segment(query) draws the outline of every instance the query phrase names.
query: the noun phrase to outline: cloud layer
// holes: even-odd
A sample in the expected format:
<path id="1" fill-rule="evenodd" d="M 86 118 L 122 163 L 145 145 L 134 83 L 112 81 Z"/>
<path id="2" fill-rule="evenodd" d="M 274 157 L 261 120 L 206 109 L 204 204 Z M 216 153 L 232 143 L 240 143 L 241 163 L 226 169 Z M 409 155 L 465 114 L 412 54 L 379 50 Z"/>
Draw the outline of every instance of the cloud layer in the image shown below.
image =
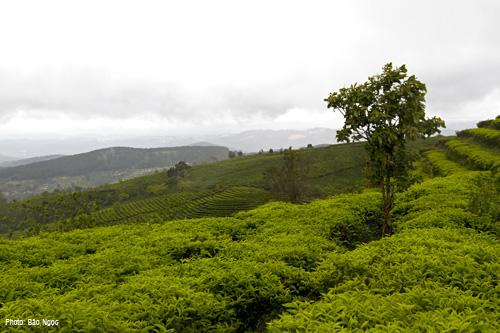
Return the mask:
<path id="1" fill-rule="evenodd" d="M 47 131 L 92 131 L 92 127 L 119 131 L 121 127 L 130 134 L 134 129 L 165 128 L 199 132 L 232 129 L 302 127 L 306 126 L 341 127 L 342 120 L 327 109 L 324 100 L 329 93 L 379 73 L 385 63 L 406 64 L 410 74 L 414 74 L 427 85 L 428 113 L 451 121 L 489 119 L 500 113 L 500 22 L 496 17 L 500 9 L 500 2 L 483 0 L 473 2 L 457 1 L 358 1 L 343 3 L 320 1 L 308 4 L 292 1 L 254 2 L 247 4 L 224 1 L 178 4 L 156 1 L 140 4 L 131 1 L 89 2 L 76 5 L 64 1 L 30 2 L 31 12 L 25 12 L 26 4 L 12 3 L 0 5 L 0 37 L 5 51 L 0 59 L 0 135 L 36 131 L 43 127 Z"/>

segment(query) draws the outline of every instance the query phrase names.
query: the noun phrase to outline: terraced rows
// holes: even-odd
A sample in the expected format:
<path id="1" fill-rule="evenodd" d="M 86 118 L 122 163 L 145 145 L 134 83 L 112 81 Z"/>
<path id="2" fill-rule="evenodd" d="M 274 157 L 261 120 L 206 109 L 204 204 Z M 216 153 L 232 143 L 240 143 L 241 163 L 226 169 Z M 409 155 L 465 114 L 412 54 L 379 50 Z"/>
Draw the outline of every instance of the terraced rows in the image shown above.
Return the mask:
<path id="1" fill-rule="evenodd" d="M 222 185 L 231 187 L 236 186 L 251 186 L 260 187 L 262 184 L 262 174 L 266 167 L 279 164 L 283 156 L 277 154 L 273 156 L 266 155 L 261 157 L 239 157 L 227 161 L 216 162 L 200 166 L 194 166 L 187 171 L 187 178 L 198 184 L 206 187 L 216 185 Z"/>
<path id="2" fill-rule="evenodd" d="M 181 218 L 185 217 L 188 206 L 197 201 L 202 199 L 207 196 L 213 195 L 217 192 L 213 190 L 201 190 L 196 192 L 192 191 L 188 192 L 180 192 L 163 196 L 133 202 L 125 204 L 119 205 L 96 212 L 94 216 L 98 223 L 105 225 L 109 223 L 132 218 L 141 215 L 149 214 L 155 212 L 162 212 L 164 216 L 168 215 L 172 218 Z"/>
<path id="3" fill-rule="evenodd" d="M 496 147 L 500 146 L 500 131 L 495 129 L 487 128 L 476 128 L 457 133 L 457 135 L 464 137 L 471 137 L 482 143 L 486 144 L 490 146 L 496 146 Z"/>
<path id="4" fill-rule="evenodd" d="M 457 138 L 444 141 L 443 150 L 431 150 L 424 153 L 428 161 L 434 169 L 442 176 L 447 176 L 470 169 L 475 170 L 489 170 L 496 172 L 500 170 L 500 150 L 498 150 L 500 142 L 500 116 L 493 120 L 482 121 L 477 124 L 479 128 L 470 129 L 457 132 Z"/>
<path id="5" fill-rule="evenodd" d="M 212 196 L 208 196 L 196 202 L 196 205 L 193 205 L 188 212 L 191 217 L 213 217 L 230 216 L 237 212 L 252 209 L 265 203 L 265 191 L 256 189 L 236 188 L 228 190 Z"/>
<path id="6" fill-rule="evenodd" d="M 136 185 L 136 184 L 141 183 L 147 182 L 148 183 L 155 183 L 160 184 L 164 182 L 168 179 L 166 171 L 158 171 L 160 172 L 156 172 L 139 177 L 126 180 L 116 183 L 108 185 L 111 189 L 118 189 L 124 187 Z"/>
<path id="7" fill-rule="evenodd" d="M 118 221 L 129 220 L 142 216 L 144 217 L 154 215 L 163 220 L 206 217 L 217 217 L 230 216 L 237 212 L 255 208 L 266 202 L 265 196 L 266 192 L 258 189 L 240 188 L 233 188 L 225 191 L 207 190 L 180 192 L 159 197 L 119 205 L 96 212 L 92 215 L 99 225 L 105 225 L 114 224 Z"/>
<path id="8" fill-rule="evenodd" d="M 445 144 L 452 152 L 461 157 L 466 159 L 467 163 L 472 167 L 481 170 L 490 170 L 495 171 L 500 168 L 500 156 L 493 153 L 485 150 L 480 146 L 466 142 L 462 140 L 450 140 Z"/>
<path id="9" fill-rule="evenodd" d="M 441 176 L 448 176 L 460 172 L 466 171 L 468 169 L 459 164 L 451 161 L 448 159 L 446 153 L 443 151 L 435 150 L 431 150 L 424 153 L 427 159 L 431 164 L 437 171 Z"/>

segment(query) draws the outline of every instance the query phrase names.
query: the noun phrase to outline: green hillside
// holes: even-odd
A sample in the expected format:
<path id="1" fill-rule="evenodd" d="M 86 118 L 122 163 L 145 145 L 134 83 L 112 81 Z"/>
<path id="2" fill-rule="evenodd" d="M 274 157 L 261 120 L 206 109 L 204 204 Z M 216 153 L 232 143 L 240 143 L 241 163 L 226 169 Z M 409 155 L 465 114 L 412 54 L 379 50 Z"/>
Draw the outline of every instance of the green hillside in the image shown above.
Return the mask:
<path id="1" fill-rule="evenodd" d="M 33 224 L 25 220 L 29 219 L 43 225 L 61 220 L 58 226 L 51 226 L 49 230 L 88 227 L 124 223 L 133 223 L 152 217 L 156 219 L 193 218 L 208 216 L 229 216 L 237 211 L 255 208 L 270 199 L 268 192 L 269 186 L 265 181 L 263 176 L 266 168 L 281 165 L 284 155 L 277 152 L 238 157 L 210 163 L 197 164 L 182 171 L 182 175 L 169 177 L 167 170 L 81 192 L 77 196 L 54 194 L 7 205 L 0 205 L 0 218 L 5 217 L 0 223 L 0 234 L 19 229 L 20 225 L 26 228 Z M 363 183 L 362 169 L 365 164 L 365 152 L 362 144 L 352 144 L 300 150 L 300 154 L 310 155 L 314 163 L 308 179 L 316 189 L 309 199 L 322 198 L 335 193 L 352 190 Z M 199 200 L 204 197 L 204 193 L 212 193 L 206 199 L 210 198 L 212 207 Z M 152 193 L 153 186 L 164 187 L 157 193 Z M 430 142 L 421 142 L 417 145 L 425 145 Z M 76 215 L 82 215 L 77 223 Z"/>
<path id="2" fill-rule="evenodd" d="M 124 179 L 137 177 L 161 169 L 171 167 L 182 160 L 188 163 L 203 163 L 227 159 L 229 150 L 224 147 L 211 146 L 207 147 L 190 146 L 186 147 L 157 148 L 145 149 L 121 147 L 106 148 L 86 153 L 62 157 L 14 167 L 0 168 L 0 189 L 10 198 L 23 198 L 31 194 L 38 194 L 57 189 L 61 190 L 71 187 L 92 187 Z"/>
<path id="3" fill-rule="evenodd" d="M 148 178 L 127 181 L 80 195 L 88 203 L 102 195 L 123 195 L 121 204 L 83 214 L 104 221 L 108 213 L 134 212 L 142 219 L 110 226 L 60 232 L 42 232 L 37 236 L 16 240 L 0 239 L 0 323 L 2 331 L 28 331 L 49 332 L 55 329 L 76 332 L 337 332 L 494 332 L 500 330 L 500 264 L 500 193 L 499 155 L 495 147 L 476 137 L 470 129 L 456 137 L 439 138 L 414 144 L 422 149 L 422 158 L 414 172 L 422 180 L 397 195 L 391 215 L 392 236 L 380 238 L 383 219 L 382 196 L 377 189 L 367 189 L 362 192 L 336 195 L 303 204 L 270 202 L 255 209 L 234 213 L 225 209 L 236 206 L 237 198 L 251 198 L 264 191 L 265 185 L 259 184 L 262 170 L 280 161 L 280 155 L 258 155 L 191 167 L 173 183 L 159 173 Z M 318 161 L 310 176 L 323 195 L 337 191 L 343 184 L 361 181 L 362 144 L 304 150 L 300 153 L 314 154 Z M 153 195 L 138 189 L 142 182 L 152 185 L 165 182 L 167 194 Z M 217 210 L 228 217 L 203 217 Z M 19 319 L 27 321 L 22 327 L 5 319 Z M 493 121 L 483 128 L 499 131 Z M 164 211 L 153 209 L 165 201 Z M 28 319 L 41 321 L 28 326 Z M 357 168 L 359 175 L 349 174 Z"/>

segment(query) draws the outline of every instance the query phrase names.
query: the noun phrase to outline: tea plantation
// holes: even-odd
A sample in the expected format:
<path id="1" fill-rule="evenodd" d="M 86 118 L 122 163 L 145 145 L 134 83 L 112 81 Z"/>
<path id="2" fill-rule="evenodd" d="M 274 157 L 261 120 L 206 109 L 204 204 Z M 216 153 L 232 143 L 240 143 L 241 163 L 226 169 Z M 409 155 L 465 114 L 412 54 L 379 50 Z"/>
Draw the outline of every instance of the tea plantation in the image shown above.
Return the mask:
<path id="1" fill-rule="evenodd" d="M 248 332 L 500 332 L 500 198 L 499 153 L 473 130 L 470 134 L 437 140 L 435 145 L 426 148 L 416 172 L 422 180 L 397 196 L 391 217 L 392 236 L 381 238 L 383 211 L 381 193 L 376 189 L 341 194 L 299 205 L 280 202 L 269 202 L 257 208 L 234 213 L 229 209 L 241 194 L 245 198 L 242 203 L 253 197 L 247 184 L 239 184 L 232 171 L 246 172 L 253 167 L 244 157 L 227 170 L 223 184 L 229 188 L 214 190 L 205 188 L 191 194 L 179 193 L 147 198 L 141 203 L 125 202 L 112 211 L 100 210 L 89 214 L 96 222 L 120 216 L 126 219 L 131 211 L 141 212 L 141 221 L 62 232 L 42 232 L 36 236 L 14 240 L 0 239 L 0 329 L 7 332 Z M 179 208 L 174 212 L 151 211 L 168 197 Z M 208 184 L 214 178 L 200 174 L 194 167 L 187 172 Z M 494 120 L 479 127 L 499 132 Z M 212 217 L 210 211 L 218 211 L 227 217 Z"/>

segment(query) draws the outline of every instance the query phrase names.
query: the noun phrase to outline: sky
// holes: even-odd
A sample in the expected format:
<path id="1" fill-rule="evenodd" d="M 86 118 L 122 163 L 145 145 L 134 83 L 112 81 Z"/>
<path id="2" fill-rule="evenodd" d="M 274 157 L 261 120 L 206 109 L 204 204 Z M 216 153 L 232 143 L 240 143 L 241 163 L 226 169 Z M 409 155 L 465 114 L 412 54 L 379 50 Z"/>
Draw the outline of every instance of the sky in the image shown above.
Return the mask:
<path id="1" fill-rule="evenodd" d="M 330 93 L 380 73 L 385 64 L 391 62 L 396 66 L 405 64 L 410 75 L 414 75 L 427 86 L 426 113 L 428 117 L 439 116 L 453 127 L 468 126 L 481 120 L 495 118 L 500 112 L 500 1 L 357 0 L 351 1 L 152 1 L 92 1 L 19 1 L 0 1 L 0 139 L 75 136 L 81 135 L 127 137 L 139 136 L 204 135 L 241 132 L 252 129 L 305 129 L 318 127 L 341 128 L 343 123 L 342 115 L 327 108 L 325 100 Z"/>

